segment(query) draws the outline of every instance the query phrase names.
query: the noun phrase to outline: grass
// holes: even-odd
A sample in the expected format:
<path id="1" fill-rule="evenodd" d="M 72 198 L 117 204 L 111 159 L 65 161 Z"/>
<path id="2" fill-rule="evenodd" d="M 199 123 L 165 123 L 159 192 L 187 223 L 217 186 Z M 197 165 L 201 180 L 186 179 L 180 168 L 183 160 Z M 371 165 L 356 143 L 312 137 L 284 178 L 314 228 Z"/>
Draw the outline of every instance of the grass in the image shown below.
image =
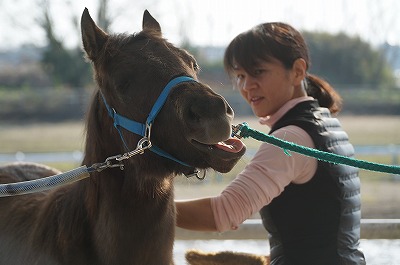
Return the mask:
<path id="1" fill-rule="evenodd" d="M 348 132 L 350 139 L 354 145 L 379 145 L 400 144 L 400 134 L 398 133 L 400 129 L 400 117 L 396 116 L 345 116 L 340 118 L 340 120 L 344 129 Z"/>
<path id="2" fill-rule="evenodd" d="M 82 151 L 84 144 L 84 126 L 82 122 L 65 122 L 61 123 L 47 123 L 13 124 L 0 124 L 0 153 L 13 153 L 22 152 L 26 153 L 37 152 L 63 152 Z M 68 162 L 59 162 L 55 163 L 49 163 L 46 165 L 65 171 L 75 168 L 80 165 L 78 163 Z"/>
<path id="3" fill-rule="evenodd" d="M 67 122 L 63 123 L 46 123 L 24 124 L 19 124 L 9 125 L 0 123 L 0 153 L 11 153 L 20 151 L 23 152 L 54 152 L 67 151 L 82 150 L 84 141 L 83 138 L 84 127 L 82 122 Z"/>

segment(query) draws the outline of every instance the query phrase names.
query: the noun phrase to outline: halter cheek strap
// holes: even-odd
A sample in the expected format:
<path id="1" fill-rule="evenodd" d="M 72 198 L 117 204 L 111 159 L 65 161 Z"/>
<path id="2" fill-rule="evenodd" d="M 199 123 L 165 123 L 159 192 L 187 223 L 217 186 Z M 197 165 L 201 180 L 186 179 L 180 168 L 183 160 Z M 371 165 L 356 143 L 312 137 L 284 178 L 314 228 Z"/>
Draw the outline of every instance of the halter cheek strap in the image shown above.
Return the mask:
<path id="1" fill-rule="evenodd" d="M 145 124 L 134 121 L 119 114 L 112 108 L 108 105 L 102 93 L 102 98 L 107 110 L 109 115 L 114 121 L 114 126 L 117 130 L 124 145 L 127 150 L 129 149 L 124 138 L 120 129 L 121 127 L 131 132 L 149 139 L 146 139 L 150 142 L 151 127 L 157 115 L 165 103 L 168 96 L 172 88 L 181 83 L 186 82 L 197 82 L 196 80 L 190 77 L 184 76 L 180 76 L 175 78 L 174 78 L 166 85 L 156 101 L 153 106 L 148 116 Z M 153 145 L 149 149 L 153 152 L 161 156 L 165 157 L 181 164 L 188 167 L 192 167 L 191 166 L 176 158 L 159 148 Z"/>

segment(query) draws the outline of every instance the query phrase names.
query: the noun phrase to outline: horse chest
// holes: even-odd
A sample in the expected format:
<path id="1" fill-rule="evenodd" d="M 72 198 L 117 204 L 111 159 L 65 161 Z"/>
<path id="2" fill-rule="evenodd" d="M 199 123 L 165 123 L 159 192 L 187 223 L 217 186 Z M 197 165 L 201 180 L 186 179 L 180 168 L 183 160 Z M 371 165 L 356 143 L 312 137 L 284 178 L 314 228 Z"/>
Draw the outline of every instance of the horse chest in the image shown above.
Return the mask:
<path id="1" fill-rule="evenodd" d="M 167 193 L 150 192 L 151 196 L 145 197 L 141 193 L 131 197 L 130 201 L 121 200 L 118 205 L 108 206 L 101 208 L 98 216 L 95 221 L 96 225 L 92 235 L 94 244 L 95 254 L 99 260 L 99 264 L 170 264 L 172 257 L 173 244 L 175 227 L 175 211 L 172 190 Z"/>

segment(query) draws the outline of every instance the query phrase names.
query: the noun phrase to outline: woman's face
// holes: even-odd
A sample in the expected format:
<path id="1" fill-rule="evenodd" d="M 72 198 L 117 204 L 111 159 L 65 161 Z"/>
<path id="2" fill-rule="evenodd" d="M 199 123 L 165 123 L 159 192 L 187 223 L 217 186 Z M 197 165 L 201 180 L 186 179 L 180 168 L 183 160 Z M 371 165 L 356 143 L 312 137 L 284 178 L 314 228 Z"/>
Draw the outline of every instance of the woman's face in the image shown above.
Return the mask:
<path id="1" fill-rule="evenodd" d="M 301 82 L 305 75 L 305 70 L 298 61 L 303 59 L 298 59 L 293 65 L 292 69 L 286 69 L 280 61 L 276 60 L 269 62 L 262 62 L 255 67 L 252 73 L 247 73 L 240 65 L 235 66 L 234 73 L 236 81 L 236 86 L 243 97 L 251 107 L 254 114 L 258 117 L 265 117 L 273 114 L 287 102 L 292 99 L 306 95 L 306 93 L 301 86 Z"/>

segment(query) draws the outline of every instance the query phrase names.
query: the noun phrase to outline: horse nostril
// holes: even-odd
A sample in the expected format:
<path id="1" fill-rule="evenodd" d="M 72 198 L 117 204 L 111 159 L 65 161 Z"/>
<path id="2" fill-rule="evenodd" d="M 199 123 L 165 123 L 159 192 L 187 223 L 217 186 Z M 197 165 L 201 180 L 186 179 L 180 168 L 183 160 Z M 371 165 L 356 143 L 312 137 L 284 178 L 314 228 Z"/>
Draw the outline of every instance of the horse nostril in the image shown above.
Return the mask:
<path id="1" fill-rule="evenodd" d="M 233 118 L 233 111 L 232 109 L 224 98 L 218 95 L 212 94 L 214 95 L 208 95 L 201 97 L 197 96 L 192 98 L 192 100 L 185 102 L 183 108 L 183 121 L 190 137 L 190 139 L 205 144 L 213 144 L 228 139 L 231 134 L 231 125 Z"/>
<path id="2" fill-rule="evenodd" d="M 187 113 L 187 117 L 190 122 L 197 123 L 203 122 L 204 119 L 213 119 L 217 117 L 217 116 L 222 117 L 225 115 L 232 118 L 234 114 L 233 110 L 226 100 L 222 97 L 216 97 L 212 102 L 195 101 L 190 104 Z"/>
<path id="3" fill-rule="evenodd" d="M 200 122 L 201 118 L 199 114 L 197 113 L 200 113 L 198 109 L 197 109 L 195 105 L 191 105 L 189 108 L 188 114 L 188 118 L 190 122 L 196 123 Z"/>

